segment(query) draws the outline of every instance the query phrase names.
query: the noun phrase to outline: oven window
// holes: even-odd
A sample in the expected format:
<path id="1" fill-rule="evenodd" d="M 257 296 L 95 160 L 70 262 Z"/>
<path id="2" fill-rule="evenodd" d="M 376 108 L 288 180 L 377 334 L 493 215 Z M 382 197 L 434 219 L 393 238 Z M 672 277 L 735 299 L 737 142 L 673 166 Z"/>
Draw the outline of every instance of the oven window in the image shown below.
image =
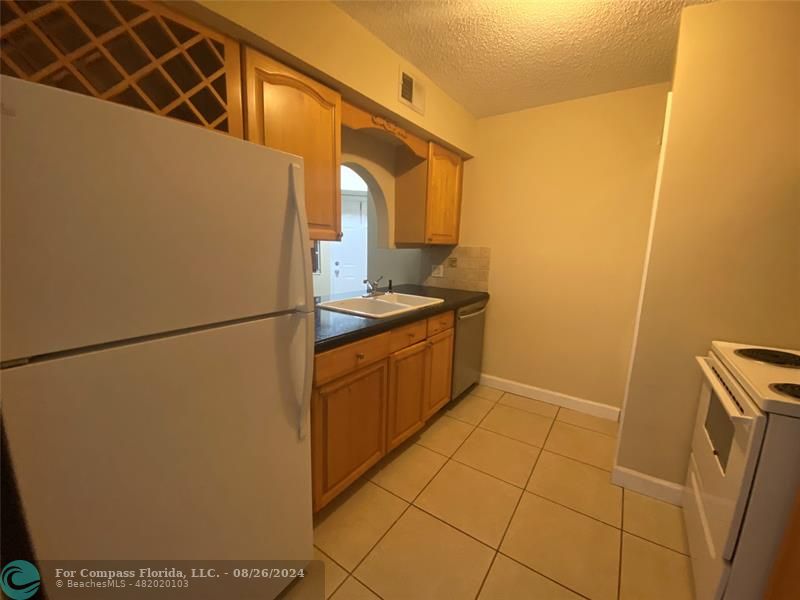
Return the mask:
<path id="1" fill-rule="evenodd" d="M 715 392 L 711 390 L 708 410 L 705 421 L 705 429 L 709 437 L 718 461 L 723 472 L 726 471 L 734 436 L 734 425 L 721 403 L 719 398 Z"/>

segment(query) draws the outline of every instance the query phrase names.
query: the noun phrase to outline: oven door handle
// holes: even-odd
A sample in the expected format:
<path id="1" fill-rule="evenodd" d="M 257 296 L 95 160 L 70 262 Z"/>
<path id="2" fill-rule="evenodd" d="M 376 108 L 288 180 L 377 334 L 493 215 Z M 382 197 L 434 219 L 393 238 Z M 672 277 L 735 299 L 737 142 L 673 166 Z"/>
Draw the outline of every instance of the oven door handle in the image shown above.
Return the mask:
<path id="1" fill-rule="evenodd" d="M 718 397 L 722 406 L 730 419 L 734 422 L 749 422 L 754 419 L 750 416 L 742 415 L 740 410 L 736 404 L 731 398 L 730 394 L 720 381 L 712 368 L 708 363 L 707 357 L 695 357 L 706 379 Z"/>

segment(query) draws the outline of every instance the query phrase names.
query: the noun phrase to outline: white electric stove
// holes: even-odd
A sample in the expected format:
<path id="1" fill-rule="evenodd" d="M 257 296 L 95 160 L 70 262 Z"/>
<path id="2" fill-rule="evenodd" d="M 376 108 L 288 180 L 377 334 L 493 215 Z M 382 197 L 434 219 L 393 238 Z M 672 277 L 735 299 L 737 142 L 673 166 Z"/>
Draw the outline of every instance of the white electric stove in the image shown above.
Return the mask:
<path id="1" fill-rule="evenodd" d="M 703 378 L 684 495 L 683 505 L 693 567 L 697 600 L 754 600 L 762 597 L 800 484 L 800 351 L 714 341 L 709 355 L 697 358 Z"/>

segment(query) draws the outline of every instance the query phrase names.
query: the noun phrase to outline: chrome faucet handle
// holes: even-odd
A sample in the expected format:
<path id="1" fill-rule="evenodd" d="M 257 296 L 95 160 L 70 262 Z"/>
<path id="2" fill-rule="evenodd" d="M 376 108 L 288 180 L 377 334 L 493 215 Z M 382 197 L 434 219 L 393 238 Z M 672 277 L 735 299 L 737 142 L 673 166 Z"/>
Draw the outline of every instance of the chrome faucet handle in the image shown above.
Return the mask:
<path id="1" fill-rule="evenodd" d="M 363 282 L 367 287 L 367 295 L 377 295 L 380 293 L 377 291 L 379 282 L 384 278 L 381 275 L 378 279 L 374 280 L 364 279 Z"/>

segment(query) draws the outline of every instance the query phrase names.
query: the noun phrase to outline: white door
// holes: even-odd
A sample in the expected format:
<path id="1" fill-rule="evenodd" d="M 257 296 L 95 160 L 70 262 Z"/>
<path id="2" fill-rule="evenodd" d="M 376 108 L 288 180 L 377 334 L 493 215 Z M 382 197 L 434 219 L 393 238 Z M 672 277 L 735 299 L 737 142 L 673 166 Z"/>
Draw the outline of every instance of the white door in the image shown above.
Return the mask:
<path id="1" fill-rule="evenodd" d="M 330 244 L 331 294 L 364 291 L 365 287 L 363 282 L 367 277 L 367 192 L 346 192 L 342 191 L 342 226 L 343 236 L 340 242 Z"/>
<path id="2" fill-rule="evenodd" d="M 159 560 L 309 560 L 312 556 L 311 485 L 309 437 L 298 438 L 298 416 L 307 422 L 308 414 L 297 412 L 302 385 L 290 358 L 306 344 L 306 327 L 313 329 L 313 316 L 297 313 L 8 368 L 2 371 L 3 419 L 23 507 L 36 557 L 41 560 L 146 559 Z"/>

